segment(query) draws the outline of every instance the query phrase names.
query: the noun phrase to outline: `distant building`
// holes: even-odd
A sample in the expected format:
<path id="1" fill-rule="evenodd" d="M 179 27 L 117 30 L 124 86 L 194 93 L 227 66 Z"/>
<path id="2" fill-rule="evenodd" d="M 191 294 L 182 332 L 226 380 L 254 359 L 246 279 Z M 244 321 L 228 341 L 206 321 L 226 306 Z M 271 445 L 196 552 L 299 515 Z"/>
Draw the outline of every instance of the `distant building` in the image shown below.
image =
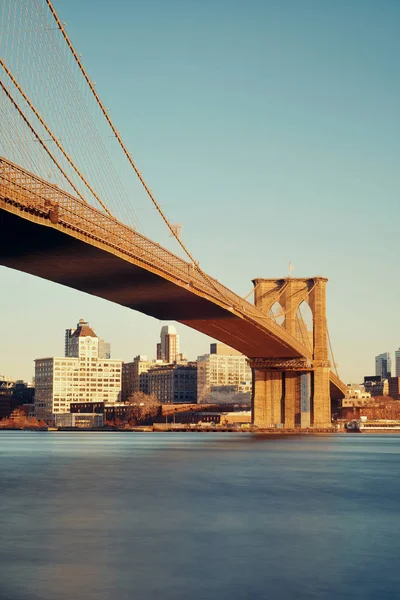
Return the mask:
<path id="1" fill-rule="evenodd" d="M 54 418 L 54 422 L 55 426 L 60 427 L 65 427 L 90 428 L 100 428 L 104 426 L 104 421 L 103 414 L 93 413 L 64 413 L 62 414 L 56 414 Z"/>
<path id="2" fill-rule="evenodd" d="M 148 372 L 150 369 L 165 363 L 160 360 L 154 361 L 150 361 L 146 355 L 139 355 L 134 358 L 132 362 L 122 364 L 122 386 L 121 401 L 127 401 L 132 394 L 139 391 L 149 394 Z"/>
<path id="3" fill-rule="evenodd" d="M 169 363 L 175 363 L 179 354 L 179 337 L 174 326 L 169 325 L 161 327 L 161 335 L 160 333 L 161 340 L 159 344 L 157 344 L 157 359 Z"/>
<path id="4" fill-rule="evenodd" d="M 345 395 L 345 399 L 353 399 L 360 400 L 369 399 L 371 398 L 371 394 L 370 392 L 366 392 L 363 385 L 351 384 L 347 385 L 347 390 Z"/>
<path id="5" fill-rule="evenodd" d="M 399 349 L 395 351 L 395 375 L 396 377 L 400 377 L 400 347 Z"/>
<path id="6" fill-rule="evenodd" d="M 150 368 L 147 374 L 148 378 L 149 393 L 154 394 L 161 403 L 197 403 L 197 367 L 196 363 L 188 363 L 186 364 L 169 364 Z"/>
<path id="7" fill-rule="evenodd" d="M 0 419 L 9 417 L 13 411 L 18 408 L 26 407 L 27 414 L 29 414 L 33 401 L 35 391 L 33 386 L 21 380 L 16 381 L 4 376 L 0 375 Z"/>
<path id="8" fill-rule="evenodd" d="M 4 375 L 0 375 L 0 419 L 9 417 L 13 409 L 12 399 L 13 389 L 15 384 L 15 380 L 13 380 Z"/>
<path id="9" fill-rule="evenodd" d="M 85 402 L 81 403 L 71 403 L 70 408 L 70 413 L 76 415 L 83 415 L 84 417 L 88 415 L 101 415 L 104 423 L 105 421 L 126 420 L 127 413 L 130 411 L 130 407 L 126 403 L 120 402 L 114 402 L 110 403 L 104 402 Z"/>
<path id="10" fill-rule="evenodd" d="M 99 359 L 110 359 L 111 357 L 111 346 L 109 342 L 105 342 L 103 339 L 99 338 Z"/>
<path id="11" fill-rule="evenodd" d="M 376 356 L 375 359 L 375 376 L 379 376 L 383 379 L 388 379 L 391 375 L 391 363 L 390 354 L 387 352 Z"/>
<path id="12" fill-rule="evenodd" d="M 388 379 L 384 379 L 378 375 L 373 376 L 364 376 L 364 386 L 365 392 L 369 392 L 372 397 L 388 395 L 389 390 L 388 383 Z"/>
<path id="13" fill-rule="evenodd" d="M 210 344 L 210 354 L 215 354 L 227 356 L 244 356 L 240 352 L 222 343 L 215 342 Z"/>
<path id="14" fill-rule="evenodd" d="M 56 414 L 69 413 L 71 402 L 101 401 L 108 402 L 115 402 L 119 400 L 121 391 L 121 379 L 122 361 L 100 358 L 99 353 L 99 339 L 87 322 L 81 319 L 78 324 L 76 329 L 66 330 L 65 341 L 65 351 L 67 356 L 60 358 L 55 357 L 35 359 L 35 416 L 39 419 L 53 421 Z"/>
<path id="15" fill-rule="evenodd" d="M 388 383 L 388 395 L 392 398 L 396 400 L 400 400 L 400 376 L 395 376 L 397 377 L 393 377 L 389 378 Z"/>
<path id="16" fill-rule="evenodd" d="M 198 364 L 197 393 L 198 401 L 210 403 L 226 403 L 232 401 L 232 394 L 238 394 L 234 401 L 238 401 L 241 394 L 246 395 L 246 400 L 249 400 L 252 387 L 252 374 L 246 357 L 234 350 L 222 344 L 210 344 L 210 354 L 203 355 L 198 357 L 197 366 Z"/>
<path id="17" fill-rule="evenodd" d="M 4 394 L 12 393 L 12 391 L 15 385 L 16 381 L 6 376 L 2 375 L 0 375 L 0 394 L 6 395 Z"/>

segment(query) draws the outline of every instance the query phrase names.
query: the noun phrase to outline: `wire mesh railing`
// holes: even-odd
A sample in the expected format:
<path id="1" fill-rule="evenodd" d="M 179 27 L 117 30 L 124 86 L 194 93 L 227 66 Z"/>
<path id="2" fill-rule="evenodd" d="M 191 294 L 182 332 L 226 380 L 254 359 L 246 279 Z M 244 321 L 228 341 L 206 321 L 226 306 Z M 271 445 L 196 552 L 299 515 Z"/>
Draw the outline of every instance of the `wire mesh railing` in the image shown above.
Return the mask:
<path id="1" fill-rule="evenodd" d="M 29 211 L 48 219 L 54 224 L 58 223 L 108 246 L 121 253 L 126 255 L 147 266 L 150 270 L 155 269 L 178 282 L 199 291 L 229 310 L 250 318 L 279 338 L 287 338 L 286 343 L 299 350 L 299 342 L 290 336 L 268 316 L 263 314 L 259 309 L 230 290 L 216 280 L 202 273 L 195 264 L 187 262 L 151 240 L 117 220 L 64 191 L 57 186 L 47 182 L 4 158 L 0 158 L 0 197 L 7 202 L 15 204 L 23 210 Z M 304 354 L 310 354 L 305 347 Z"/>

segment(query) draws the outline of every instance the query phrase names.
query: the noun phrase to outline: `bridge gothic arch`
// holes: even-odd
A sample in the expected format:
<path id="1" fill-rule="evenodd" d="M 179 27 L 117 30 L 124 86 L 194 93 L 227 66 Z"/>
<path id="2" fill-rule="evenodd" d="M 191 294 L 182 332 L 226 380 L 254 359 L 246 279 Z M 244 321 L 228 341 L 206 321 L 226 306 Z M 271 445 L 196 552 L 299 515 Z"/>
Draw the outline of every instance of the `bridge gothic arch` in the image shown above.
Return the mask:
<path id="1" fill-rule="evenodd" d="M 322 277 L 309 278 L 253 279 L 255 304 L 262 312 L 269 314 L 273 306 L 278 304 L 282 307 L 284 318 L 282 326 L 287 332 L 298 340 L 305 348 L 303 356 L 310 356 L 310 360 L 286 360 L 279 359 L 271 360 L 255 359 L 251 361 L 253 372 L 253 422 L 262 427 L 276 426 L 277 400 L 281 395 L 281 424 L 286 428 L 315 426 L 316 427 L 329 427 L 331 423 L 330 410 L 330 364 L 328 358 L 328 349 L 326 315 L 326 287 L 327 279 Z M 299 316 L 302 310 L 306 310 L 312 327 L 312 339 Z"/>
<path id="2" fill-rule="evenodd" d="M 275 301 L 273 305 L 271 307 L 268 312 L 268 315 L 279 325 L 284 327 L 285 317 L 285 311 L 280 303 L 281 302 Z"/>
<path id="3" fill-rule="evenodd" d="M 298 341 L 308 348 L 313 353 L 313 337 L 314 321 L 312 312 L 310 307 L 307 301 L 303 300 L 298 306 L 296 311 L 295 324 L 295 334 Z"/>

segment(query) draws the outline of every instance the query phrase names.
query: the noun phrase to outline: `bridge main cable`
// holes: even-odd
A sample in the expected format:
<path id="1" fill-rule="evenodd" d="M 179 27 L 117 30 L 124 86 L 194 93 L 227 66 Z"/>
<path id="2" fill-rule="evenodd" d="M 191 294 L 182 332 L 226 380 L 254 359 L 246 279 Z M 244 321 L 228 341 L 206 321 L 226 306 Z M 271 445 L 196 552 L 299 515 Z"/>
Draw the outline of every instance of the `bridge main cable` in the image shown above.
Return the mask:
<path id="1" fill-rule="evenodd" d="M 82 181 L 102 207 L 111 217 L 112 214 L 106 205 L 102 201 L 82 174 L 59 142 L 39 113 L 6 65 L 3 59 L 0 58 L 0 65 L 6 73 L 27 104 L 56 145 L 71 166 Z M 80 198 L 86 202 L 85 198 L 80 193 L 76 187 L 71 182 L 67 177 L 68 181 Z M 64 172 L 57 163 L 55 163 L 64 176 L 65 178 L 66 176 Z M 38 139 L 38 135 L 35 131 L 35 135 Z M 55 162 L 52 156 L 50 155 L 54 162 Z"/>
<path id="2" fill-rule="evenodd" d="M 35 129 L 29 121 L 22 110 L 13 97 L 1 80 L 0 82 L 0 86 L 3 91 L 6 95 L 23 120 L 27 126 L 53 162 L 65 178 L 75 192 L 82 201 L 86 204 L 88 204 L 86 200 L 77 188 L 64 170 L 50 151 Z"/>
<path id="3" fill-rule="evenodd" d="M 220 287 L 215 284 L 212 278 L 207 275 L 201 268 L 179 237 L 161 208 L 132 158 L 121 136 L 115 127 L 90 78 L 86 71 L 80 58 L 74 48 L 70 39 L 52 4 L 51 0 L 46 0 L 46 3 L 72 54 L 83 76 L 87 83 L 99 106 L 101 111 L 115 136 L 120 146 L 146 192 L 158 212 L 167 226 L 172 235 L 176 240 L 195 268 L 206 281 L 230 304 L 232 304 L 232 299 L 228 297 Z"/>
<path id="4" fill-rule="evenodd" d="M 57 14 L 52 4 L 51 0 L 45 0 L 66 42 L 78 65 L 80 70 L 97 102 L 105 118 L 113 132 L 120 146 L 134 171 L 149 197 L 170 231 L 172 235 L 177 241 L 194 266 L 205 276 L 205 275 L 194 258 L 181 240 L 165 215 L 162 209 L 149 188 L 124 143 L 121 136 L 115 127 L 108 114 L 78 55 L 75 50 L 64 27 Z"/>

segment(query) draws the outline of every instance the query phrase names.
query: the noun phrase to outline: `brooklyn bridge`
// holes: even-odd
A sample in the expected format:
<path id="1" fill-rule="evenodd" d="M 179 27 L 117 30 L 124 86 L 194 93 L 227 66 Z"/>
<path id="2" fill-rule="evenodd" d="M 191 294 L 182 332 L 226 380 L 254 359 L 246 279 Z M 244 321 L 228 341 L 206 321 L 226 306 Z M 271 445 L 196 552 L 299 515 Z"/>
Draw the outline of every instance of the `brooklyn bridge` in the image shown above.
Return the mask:
<path id="1" fill-rule="evenodd" d="M 257 279 L 253 280 L 254 304 L 239 296 L 202 270 L 181 239 L 179 231 L 167 218 L 139 170 L 101 99 L 50 0 L 24 0 L 19 3 L 5 0 L 1 24 L 0 61 L 1 65 L 0 178 L 0 264 L 91 294 L 162 320 L 174 320 L 225 343 L 247 355 L 253 372 L 253 423 L 262 428 L 283 424 L 285 428 L 328 428 L 331 423 L 331 402 L 344 396 L 345 386 L 337 374 L 330 347 L 326 313 L 326 277 L 316 276 L 307 278 Z M 123 161 L 175 240 L 179 253 L 173 253 L 141 233 L 132 219 L 131 202 L 125 181 L 116 167 Z M 300 309 L 304 303 L 310 307 L 313 326 L 304 323 Z M 111 147 L 104 143 L 104 130 L 110 133 Z"/>

